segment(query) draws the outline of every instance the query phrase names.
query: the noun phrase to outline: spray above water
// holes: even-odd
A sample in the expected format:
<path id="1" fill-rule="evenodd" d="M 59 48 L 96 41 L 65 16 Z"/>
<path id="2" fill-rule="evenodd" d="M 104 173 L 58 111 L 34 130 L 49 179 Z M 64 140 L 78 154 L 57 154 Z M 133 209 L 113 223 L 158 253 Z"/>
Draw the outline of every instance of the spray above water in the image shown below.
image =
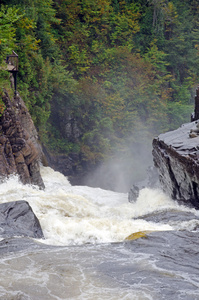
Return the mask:
<path id="1" fill-rule="evenodd" d="M 48 167 L 42 167 L 41 172 L 46 188 L 44 191 L 32 186 L 24 185 L 18 182 L 18 178 L 13 176 L 6 182 L 1 185 L 0 199 L 1 203 L 10 201 L 23 200 L 28 201 L 41 224 L 45 238 L 44 243 L 55 245 L 69 245 L 89 243 L 99 243 L 122 242 L 127 237 L 133 233 L 141 231 L 158 231 L 173 230 L 170 225 L 144 221 L 141 216 L 160 210 L 176 208 L 176 204 L 172 201 L 159 190 L 153 190 L 145 188 L 141 191 L 136 203 L 128 203 L 128 194 L 114 192 L 106 190 L 84 186 L 72 186 L 64 175 L 54 171 Z"/>
<path id="2" fill-rule="evenodd" d="M 146 131 L 142 131 L 137 129 L 134 134 L 126 139 L 110 157 L 97 167 L 86 176 L 81 180 L 81 184 L 90 186 L 95 187 L 101 187 L 101 188 L 119 192 L 123 192 L 125 193 L 129 191 L 133 184 L 144 180 L 147 176 L 147 169 L 151 166 L 153 166 L 152 149 L 152 142 L 153 135 Z"/>

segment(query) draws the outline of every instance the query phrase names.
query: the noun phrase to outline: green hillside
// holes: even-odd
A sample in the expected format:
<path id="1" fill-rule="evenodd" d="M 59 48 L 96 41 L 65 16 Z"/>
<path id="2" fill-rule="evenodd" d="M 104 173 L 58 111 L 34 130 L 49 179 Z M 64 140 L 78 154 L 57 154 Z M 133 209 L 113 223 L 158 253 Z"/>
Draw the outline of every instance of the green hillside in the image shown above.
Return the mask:
<path id="1" fill-rule="evenodd" d="M 0 86 L 10 89 L 9 76 L 8 72 L 3 70 L 6 56 L 14 51 L 19 55 L 18 91 L 28 107 L 39 133 L 41 141 L 50 151 L 69 155 L 76 154 L 78 166 L 88 169 L 114 156 L 116 151 L 122 161 L 130 159 L 132 163 L 124 165 L 126 169 L 138 168 L 137 153 L 134 149 L 150 148 L 152 137 L 158 133 L 174 129 L 184 122 L 189 122 L 193 106 L 193 98 L 198 81 L 199 65 L 199 5 L 197 0 L 176 0 L 172 1 L 162 0 L 53 0 L 2 0 L 0 8 Z"/>

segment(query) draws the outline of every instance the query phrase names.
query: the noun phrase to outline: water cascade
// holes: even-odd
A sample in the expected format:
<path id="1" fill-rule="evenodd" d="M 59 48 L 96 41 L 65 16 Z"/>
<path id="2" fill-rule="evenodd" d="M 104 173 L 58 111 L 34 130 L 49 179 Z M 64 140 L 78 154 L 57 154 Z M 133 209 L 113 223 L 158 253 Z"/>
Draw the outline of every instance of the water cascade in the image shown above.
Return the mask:
<path id="1" fill-rule="evenodd" d="M 46 189 L 42 190 L 35 186 L 21 184 L 15 175 L 1 185 L 0 198 L 1 203 L 10 201 L 23 200 L 28 201 L 39 220 L 44 233 L 45 239 L 41 240 L 18 238 L 8 239 L 7 246 L 2 246 L 0 241 L 0 250 L 5 247 L 1 257 L 1 270 L 0 299 L 110 299 L 166 299 L 195 299 L 199 298 L 198 286 L 199 288 L 197 261 L 199 214 L 196 210 L 180 206 L 168 197 L 161 191 L 146 188 L 140 191 L 139 197 L 135 203 L 129 203 L 127 194 L 120 193 L 84 186 L 71 186 L 66 177 L 48 167 L 41 167 L 41 173 Z M 18 245 L 23 242 L 27 244 L 26 250 L 20 249 Z"/>

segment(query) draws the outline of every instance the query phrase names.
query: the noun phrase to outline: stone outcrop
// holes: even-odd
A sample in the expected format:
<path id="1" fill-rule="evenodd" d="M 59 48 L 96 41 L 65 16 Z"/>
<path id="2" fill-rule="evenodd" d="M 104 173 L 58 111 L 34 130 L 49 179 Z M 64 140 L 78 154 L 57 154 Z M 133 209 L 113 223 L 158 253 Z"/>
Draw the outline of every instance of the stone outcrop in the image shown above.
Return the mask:
<path id="1" fill-rule="evenodd" d="M 147 176 L 144 181 L 134 183 L 129 192 L 128 193 L 128 201 L 133 203 L 134 201 L 135 203 L 139 195 L 140 190 L 144 188 L 159 188 L 159 182 L 157 169 L 154 167 L 149 167 L 147 170 Z"/>
<path id="2" fill-rule="evenodd" d="M 75 163 L 75 162 L 69 155 L 63 154 L 56 154 L 50 153 L 50 151 L 45 148 L 47 147 L 43 146 L 43 148 L 46 160 L 47 160 L 47 164 L 56 171 L 58 171 L 67 176 L 73 175 L 73 170 Z"/>
<path id="3" fill-rule="evenodd" d="M 37 185 L 41 188 L 44 188 L 44 184 L 40 174 L 40 168 L 39 163 L 41 159 L 42 153 L 41 147 L 39 146 L 38 141 L 37 132 L 34 125 L 30 115 L 22 99 L 17 94 L 11 101 L 6 91 L 5 90 L 5 94 L 2 98 L 6 108 L 3 113 L 0 119 L 0 175 L 1 179 L 3 179 L 11 174 L 18 174 L 21 181 L 25 184 L 32 184 Z"/>
<path id="4" fill-rule="evenodd" d="M 44 238 L 42 230 L 39 222 L 37 218 L 33 212 L 28 202 L 24 201 L 13 201 L 15 202 L 11 202 L 0 204 L 0 237 L 6 237 L 6 238 L 19 236 L 22 237 L 40 238 Z"/>
<path id="5" fill-rule="evenodd" d="M 172 198 L 180 202 L 186 203 L 188 205 L 192 204 L 194 207 L 199 208 L 199 129 L 198 131 L 199 121 L 195 121 L 183 125 L 176 130 L 162 134 L 153 140 L 153 151 L 154 163 L 158 170 L 160 183 L 164 191 Z"/>

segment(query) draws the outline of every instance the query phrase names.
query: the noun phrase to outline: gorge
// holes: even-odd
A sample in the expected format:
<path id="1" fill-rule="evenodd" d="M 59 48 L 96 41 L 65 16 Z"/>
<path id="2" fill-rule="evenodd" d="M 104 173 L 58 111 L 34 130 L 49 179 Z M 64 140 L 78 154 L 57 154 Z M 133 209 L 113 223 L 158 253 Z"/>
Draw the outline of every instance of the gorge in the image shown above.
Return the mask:
<path id="1" fill-rule="evenodd" d="M 0 11 L 0 300 L 184 300 L 199 300 L 199 203 L 198 147 L 199 129 L 199 90 L 197 90 L 195 111 L 190 120 L 195 89 L 199 79 L 199 1 L 175 0 L 85 0 L 81 1 L 61 0 L 1 0 Z"/>
<path id="2" fill-rule="evenodd" d="M 1 120 L 2 129 L 1 136 L 5 142 L 1 144 L 1 163 L 6 161 L 6 166 L 13 166 L 12 170 L 1 164 L 2 176 L 0 195 L 0 251 L 1 255 L 0 260 L 1 268 L 0 299 L 62 300 L 71 299 L 93 299 L 93 294 L 97 300 L 106 299 L 112 300 L 125 299 L 133 300 L 142 299 L 180 299 L 187 300 L 187 295 L 193 298 L 198 296 L 198 270 L 197 265 L 199 216 L 198 211 L 178 204 L 159 190 L 146 188 L 141 189 L 136 202 L 129 203 L 127 194 L 83 186 L 72 186 L 64 175 L 48 167 L 39 164 L 43 154 L 37 140 L 36 131 L 20 96 L 11 101 L 5 93 L 4 99 L 9 103 L 9 107 L 5 110 Z M 38 168 L 32 173 L 28 162 L 34 162 Z M 5 120 L 10 124 L 5 127 Z M 197 126 L 194 121 L 191 126 Z M 18 166 L 20 162 L 24 168 Z M 190 127 L 184 131 L 190 131 Z M 18 152 L 13 151 L 17 147 Z M 25 135 L 26 130 L 30 133 Z M 13 169 L 15 173 L 11 175 Z"/>

